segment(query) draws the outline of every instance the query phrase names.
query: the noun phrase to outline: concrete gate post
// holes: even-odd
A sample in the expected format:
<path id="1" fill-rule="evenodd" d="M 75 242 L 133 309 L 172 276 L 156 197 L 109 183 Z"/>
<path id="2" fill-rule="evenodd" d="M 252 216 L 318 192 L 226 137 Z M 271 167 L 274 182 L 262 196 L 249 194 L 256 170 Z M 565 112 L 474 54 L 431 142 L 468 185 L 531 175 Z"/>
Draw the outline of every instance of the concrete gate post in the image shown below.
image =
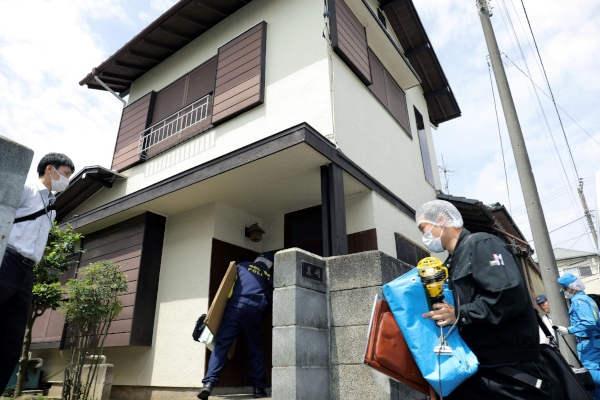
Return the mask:
<path id="1" fill-rule="evenodd" d="M 292 399 L 305 400 L 329 400 L 329 341 L 325 265 L 325 259 L 299 249 L 294 248 L 279 252 L 275 255 L 274 272 L 273 343 L 272 400 L 288 400 Z"/>
<path id="2" fill-rule="evenodd" d="M 15 215 L 31 163 L 33 156 L 33 150 L 19 144 L 5 137 L 0 136 L 0 169 L 1 173 L 0 184 L 0 260 L 2 260 Z"/>

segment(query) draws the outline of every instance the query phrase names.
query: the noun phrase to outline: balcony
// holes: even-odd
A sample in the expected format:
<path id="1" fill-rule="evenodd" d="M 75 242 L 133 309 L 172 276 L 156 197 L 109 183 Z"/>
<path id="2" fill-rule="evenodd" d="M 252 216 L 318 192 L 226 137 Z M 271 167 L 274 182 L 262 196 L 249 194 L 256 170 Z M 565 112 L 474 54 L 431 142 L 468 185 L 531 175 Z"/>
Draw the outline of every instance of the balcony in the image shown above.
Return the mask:
<path id="1" fill-rule="evenodd" d="M 137 152 L 141 159 L 145 159 L 157 154 L 177 144 L 183 140 L 198 132 L 210 122 L 210 111 L 212 103 L 211 94 L 200 99 L 140 132 Z"/>

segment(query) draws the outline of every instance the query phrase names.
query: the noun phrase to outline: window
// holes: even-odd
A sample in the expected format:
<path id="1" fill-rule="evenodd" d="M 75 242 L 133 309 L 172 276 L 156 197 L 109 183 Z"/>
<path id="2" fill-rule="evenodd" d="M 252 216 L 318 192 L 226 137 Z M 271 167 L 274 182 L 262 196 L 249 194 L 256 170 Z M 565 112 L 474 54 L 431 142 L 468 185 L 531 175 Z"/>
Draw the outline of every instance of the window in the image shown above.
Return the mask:
<path id="1" fill-rule="evenodd" d="M 590 266 L 581 266 L 583 267 L 578 267 L 579 276 L 582 278 L 592 276 L 592 271 Z"/>
<path id="2" fill-rule="evenodd" d="M 153 156 L 194 135 L 210 124 L 211 96 L 209 95 L 213 92 L 216 69 L 216 58 L 213 58 L 167 87 L 157 93 L 153 109 L 151 126 L 145 130 L 143 142 L 139 149 L 145 158 Z"/>
<path id="3" fill-rule="evenodd" d="M 369 48 L 369 55 L 372 80 L 372 84 L 368 86 L 369 89 L 394 118 L 402 127 L 409 136 L 412 137 L 410 127 L 407 109 L 406 98 L 405 94 L 389 73 Z"/>
<path id="4" fill-rule="evenodd" d="M 422 158 L 424 168 L 425 178 L 431 185 L 435 187 L 432 163 L 430 153 L 428 146 L 427 135 L 425 128 L 424 121 L 422 116 L 416 108 L 414 107 L 415 118 L 416 122 L 418 135 Z"/>
<path id="5" fill-rule="evenodd" d="M 387 25 L 385 16 L 381 10 L 381 9 L 378 8 L 377 10 L 377 14 L 378 18 L 383 25 L 383 26 L 387 28 Z"/>
<path id="6" fill-rule="evenodd" d="M 580 267 L 575 267 L 564 269 L 560 275 L 562 276 L 563 275 L 567 273 L 570 273 L 580 278 L 588 277 L 593 275 L 591 268 L 591 266 L 582 266 Z"/>

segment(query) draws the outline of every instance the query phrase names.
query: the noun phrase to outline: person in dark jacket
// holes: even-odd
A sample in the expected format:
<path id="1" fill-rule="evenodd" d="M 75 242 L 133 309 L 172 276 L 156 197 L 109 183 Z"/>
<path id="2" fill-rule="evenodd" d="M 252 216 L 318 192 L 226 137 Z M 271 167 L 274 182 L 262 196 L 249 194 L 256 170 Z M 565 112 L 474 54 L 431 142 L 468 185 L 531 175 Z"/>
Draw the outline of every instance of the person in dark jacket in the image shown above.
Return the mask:
<path id="1" fill-rule="evenodd" d="M 453 391 L 446 399 L 553 399 L 551 379 L 539 361 L 539 337 L 537 320 L 518 261 L 506 244 L 496 236 L 485 233 L 472 234 L 464 228 L 461 215 L 450 202 L 435 200 L 424 204 L 416 213 L 416 222 L 423 235 L 423 242 L 430 251 L 437 253 L 447 250 L 450 254 L 445 264 L 449 267 L 449 284 L 453 291 L 456 308 L 445 302 L 434 304 L 434 310 L 423 314 L 424 318 L 433 319 L 439 327 L 457 323 L 461 337 L 478 358 L 480 365 L 478 372 Z M 534 385 L 518 379 L 519 374 L 533 378 Z"/>
<path id="2" fill-rule="evenodd" d="M 264 316 L 268 314 L 272 305 L 273 281 L 272 267 L 274 259 L 272 253 L 262 253 L 252 262 L 244 262 L 237 265 L 237 277 L 228 300 L 221 324 L 215 339 L 215 345 L 209 361 L 207 372 L 202 382 L 204 386 L 198 395 L 198 399 L 207 400 L 211 393 L 214 385 L 218 380 L 219 375 L 226 362 L 229 349 L 239 334 L 243 332 L 246 337 L 248 345 L 248 357 L 249 377 L 254 389 L 254 398 L 260 398 L 267 397 L 266 389 L 266 374 L 264 366 L 264 354 L 262 348 L 262 323 Z"/>

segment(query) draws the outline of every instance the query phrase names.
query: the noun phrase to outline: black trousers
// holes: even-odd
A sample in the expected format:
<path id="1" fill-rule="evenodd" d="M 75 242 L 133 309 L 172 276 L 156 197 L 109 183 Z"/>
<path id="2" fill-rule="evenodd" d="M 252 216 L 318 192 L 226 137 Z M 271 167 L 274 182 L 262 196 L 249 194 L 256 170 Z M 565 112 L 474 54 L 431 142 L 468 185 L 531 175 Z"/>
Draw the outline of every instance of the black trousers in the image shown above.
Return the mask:
<path id="1" fill-rule="evenodd" d="M 12 254 L 5 252 L 0 268 L 0 396 L 4 390 L 17 364 L 22 348 L 24 336 L 32 301 L 33 273 L 33 268 L 24 264 Z"/>

